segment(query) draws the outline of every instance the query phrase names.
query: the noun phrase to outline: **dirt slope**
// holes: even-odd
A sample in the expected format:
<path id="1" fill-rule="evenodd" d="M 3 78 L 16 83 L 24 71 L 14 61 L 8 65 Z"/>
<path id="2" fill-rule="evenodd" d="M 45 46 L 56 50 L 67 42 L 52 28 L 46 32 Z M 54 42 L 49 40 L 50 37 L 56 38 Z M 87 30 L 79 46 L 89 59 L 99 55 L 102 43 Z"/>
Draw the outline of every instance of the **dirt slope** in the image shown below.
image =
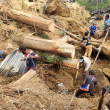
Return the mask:
<path id="1" fill-rule="evenodd" d="M 7 86 L 2 87 L 4 94 L 2 98 L 3 101 L 0 102 L 1 109 L 2 109 L 6 108 L 10 105 L 10 108 L 8 109 L 16 109 L 14 108 L 21 110 L 25 110 L 29 109 L 33 110 L 38 109 L 36 110 L 46 109 L 51 110 L 51 109 L 55 110 L 55 109 L 59 110 L 63 110 L 68 108 L 69 104 L 70 106 L 69 109 L 69 110 L 73 109 L 74 110 L 89 110 L 97 104 L 93 105 L 94 101 L 91 103 L 88 99 L 84 98 L 78 98 L 78 99 L 74 97 L 72 96 L 74 95 L 68 95 L 58 94 L 54 92 L 49 90 L 49 89 L 41 79 L 40 80 L 37 76 L 33 76 L 35 77 L 30 80 L 31 81 L 25 82 L 23 85 L 22 83 L 18 85 L 14 86 L 6 87 Z M 9 93 L 6 92 L 7 88 L 8 88 Z M 71 101 L 72 97 L 73 97 L 73 100 Z M 99 100 L 95 100 L 95 102 L 97 101 Z M 70 104 L 70 100 L 71 102 L 71 106 Z"/>

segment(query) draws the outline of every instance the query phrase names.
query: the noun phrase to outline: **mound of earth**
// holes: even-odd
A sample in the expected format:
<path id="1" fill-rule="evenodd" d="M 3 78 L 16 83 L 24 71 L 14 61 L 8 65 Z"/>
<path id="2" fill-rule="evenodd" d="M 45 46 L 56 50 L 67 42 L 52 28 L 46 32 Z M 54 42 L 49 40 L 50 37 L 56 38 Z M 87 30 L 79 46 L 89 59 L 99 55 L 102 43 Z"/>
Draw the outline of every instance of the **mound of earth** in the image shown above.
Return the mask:
<path id="1" fill-rule="evenodd" d="M 36 74 L 33 78 L 26 82 L 17 83 L 17 85 L 13 86 L 15 85 L 10 84 L 7 86 L 3 86 L 2 89 L 4 93 L 3 97 L 1 98 L 2 100 L 0 103 L 1 109 L 7 108 L 10 104 L 10 109 L 21 109 L 25 110 L 29 109 L 34 110 L 37 108 L 38 110 L 45 109 L 53 109 L 62 110 L 67 109 L 72 110 L 70 109 L 79 110 L 91 110 L 92 107 L 94 107 L 94 103 L 93 105 L 88 99 L 84 98 L 83 99 L 74 97 L 73 95 L 57 94 L 54 92 L 49 90 L 48 86 L 40 79 L 39 79 Z M 95 100 L 96 103 L 98 100 Z M 95 104 L 95 105 L 96 106 L 98 104 Z M 1 91 L 0 94 L 2 93 Z"/>

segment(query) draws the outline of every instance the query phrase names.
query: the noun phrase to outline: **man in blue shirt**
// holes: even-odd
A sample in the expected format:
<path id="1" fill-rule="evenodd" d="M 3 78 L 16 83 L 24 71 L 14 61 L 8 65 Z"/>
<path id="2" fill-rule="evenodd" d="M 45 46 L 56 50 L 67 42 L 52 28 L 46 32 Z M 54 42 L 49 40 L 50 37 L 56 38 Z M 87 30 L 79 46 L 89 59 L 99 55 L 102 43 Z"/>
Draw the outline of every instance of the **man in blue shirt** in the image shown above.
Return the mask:
<path id="1" fill-rule="evenodd" d="M 0 58 L 4 58 L 3 59 L 7 56 L 8 52 L 7 50 L 2 50 L 4 51 L 0 51 Z"/>
<path id="2" fill-rule="evenodd" d="M 90 31 L 90 36 L 93 37 L 94 37 L 94 33 L 95 33 L 97 29 L 95 25 L 95 23 L 94 21 L 92 26 L 91 24 Z"/>
<path id="3" fill-rule="evenodd" d="M 39 57 L 33 50 L 29 49 L 27 49 L 24 45 L 20 45 L 19 50 L 25 55 L 25 59 L 22 59 L 22 61 L 26 60 L 26 68 L 24 73 L 28 72 L 30 69 L 36 70 L 37 68 L 37 58 L 39 58 Z"/>

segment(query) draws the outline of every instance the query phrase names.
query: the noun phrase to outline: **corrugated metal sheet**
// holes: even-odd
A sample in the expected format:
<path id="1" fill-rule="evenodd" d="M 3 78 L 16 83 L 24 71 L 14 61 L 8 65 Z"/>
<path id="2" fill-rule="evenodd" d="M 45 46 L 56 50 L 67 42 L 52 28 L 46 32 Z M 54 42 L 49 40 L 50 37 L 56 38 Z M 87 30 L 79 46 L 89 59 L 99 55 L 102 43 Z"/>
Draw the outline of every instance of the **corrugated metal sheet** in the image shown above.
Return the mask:
<path id="1" fill-rule="evenodd" d="M 13 66 L 14 67 L 10 72 L 8 76 L 12 76 L 22 74 L 24 71 L 26 67 L 26 61 L 21 61 L 21 59 L 25 56 L 23 54 L 18 52 L 18 49 L 15 50 L 8 55 L 2 62 L 0 66 L 0 74 L 3 74 L 4 75 L 10 68 L 11 67 Z"/>

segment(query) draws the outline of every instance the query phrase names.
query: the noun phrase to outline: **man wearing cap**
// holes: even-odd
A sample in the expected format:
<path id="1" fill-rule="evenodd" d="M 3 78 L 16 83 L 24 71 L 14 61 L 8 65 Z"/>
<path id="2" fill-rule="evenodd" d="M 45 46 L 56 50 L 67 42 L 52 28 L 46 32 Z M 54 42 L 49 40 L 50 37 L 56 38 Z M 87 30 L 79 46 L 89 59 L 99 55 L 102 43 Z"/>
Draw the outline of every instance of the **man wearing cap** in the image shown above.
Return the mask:
<path id="1" fill-rule="evenodd" d="M 7 50 L 2 50 L 4 51 L 0 51 L 0 58 L 4 58 L 3 59 L 7 56 L 8 52 Z"/>
<path id="2" fill-rule="evenodd" d="M 85 72 L 89 70 L 87 69 L 89 69 L 91 65 L 91 60 L 87 57 L 84 56 L 80 57 L 79 61 L 81 66 L 82 63 L 83 69 L 82 74 L 83 76 Z"/>
<path id="3" fill-rule="evenodd" d="M 95 25 L 95 23 L 94 21 L 92 26 L 91 24 L 90 31 L 90 36 L 93 37 L 94 37 L 94 33 L 95 33 L 97 29 Z"/>
<path id="4" fill-rule="evenodd" d="M 24 73 L 28 72 L 30 69 L 36 70 L 37 68 L 37 58 L 39 58 L 38 54 L 36 54 L 33 50 L 29 49 L 27 49 L 24 45 L 20 45 L 19 48 L 20 51 L 25 55 L 25 59 L 20 60 L 22 61 L 26 60 L 26 68 Z"/>
<path id="5" fill-rule="evenodd" d="M 110 22 L 109 15 L 106 15 L 105 17 L 105 21 L 103 25 L 102 32 L 99 38 L 98 39 L 102 38 L 100 37 L 105 37 L 107 31 L 109 30 L 110 26 Z M 110 37 L 110 34 L 107 36 Z"/>

